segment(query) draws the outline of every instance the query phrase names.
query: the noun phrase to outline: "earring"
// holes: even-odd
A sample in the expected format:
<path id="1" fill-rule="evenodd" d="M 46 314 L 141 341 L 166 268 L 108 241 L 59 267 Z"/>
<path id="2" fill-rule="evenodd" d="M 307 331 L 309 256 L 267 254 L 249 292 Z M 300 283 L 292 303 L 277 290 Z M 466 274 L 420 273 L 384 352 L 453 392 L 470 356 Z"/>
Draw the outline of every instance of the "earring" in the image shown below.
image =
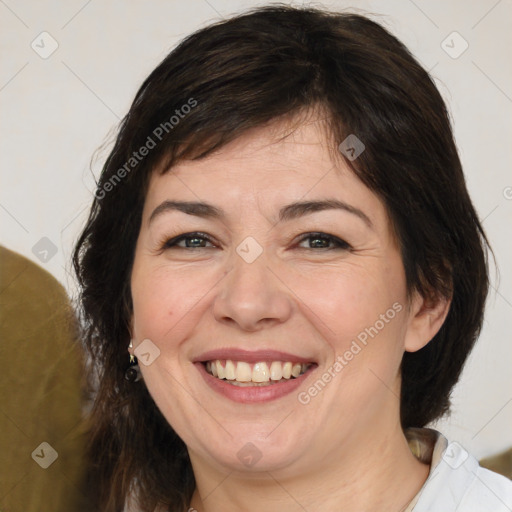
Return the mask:
<path id="1" fill-rule="evenodd" d="M 129 359 L 129 365 L 125 372 L 125 379 L 132 383 L 139 381 L 141 379 L 141 375 L 140 370 L 137 359 L 133 354 L 130 354 Z M 131 339 L 129 346 L 129 348 L 133 348 L 133 343 Z"/>

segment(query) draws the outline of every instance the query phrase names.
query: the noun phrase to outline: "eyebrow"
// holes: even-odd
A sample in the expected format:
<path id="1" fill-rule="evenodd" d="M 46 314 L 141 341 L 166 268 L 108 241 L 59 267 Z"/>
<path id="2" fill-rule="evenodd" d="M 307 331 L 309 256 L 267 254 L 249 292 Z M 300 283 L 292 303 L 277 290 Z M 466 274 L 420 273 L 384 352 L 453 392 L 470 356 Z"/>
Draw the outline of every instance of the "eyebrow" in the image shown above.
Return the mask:
<path id="1" fill-rule="evenodd" d="M 368 227 L 373 228 L 373 224 L 368 216 L 361 210 L 355 207 L 337 199 L 327 199 L 323 200 L 295 202 L 281 208 L 279 212 L 279 222 L 293 220 L 314 213 L 331 209 L 337 209 L 345 211 L 359 217 Z M 207 203 L 201 202 L 197 202 L 166 200 L 156 207 L 151 214 L 148 221 L 149 224 L 157 217 L 165 212 L 176 211 L 203 218 L 224 219 L 226 215 L 222 209 Z"/>

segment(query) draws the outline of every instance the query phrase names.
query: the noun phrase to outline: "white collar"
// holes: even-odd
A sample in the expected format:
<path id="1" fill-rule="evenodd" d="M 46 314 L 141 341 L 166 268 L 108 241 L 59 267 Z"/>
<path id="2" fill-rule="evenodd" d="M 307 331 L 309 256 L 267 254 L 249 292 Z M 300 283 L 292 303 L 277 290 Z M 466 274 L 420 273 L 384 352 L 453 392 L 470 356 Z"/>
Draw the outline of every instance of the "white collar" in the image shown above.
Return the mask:
<path id="1" fill-rule="evenodd" d="M 420 490 L 408 506 L 404 512 L 500 512 L 512 511 L 512 482 L 502 476 L 480 467 L 478 461 L 471 455 L 457 442 L 450 442 L 440 433 L 433 429 L 406 429 L 405 434 L 412 452 L 423 462 L 430 464 L 429 476 Z"/>

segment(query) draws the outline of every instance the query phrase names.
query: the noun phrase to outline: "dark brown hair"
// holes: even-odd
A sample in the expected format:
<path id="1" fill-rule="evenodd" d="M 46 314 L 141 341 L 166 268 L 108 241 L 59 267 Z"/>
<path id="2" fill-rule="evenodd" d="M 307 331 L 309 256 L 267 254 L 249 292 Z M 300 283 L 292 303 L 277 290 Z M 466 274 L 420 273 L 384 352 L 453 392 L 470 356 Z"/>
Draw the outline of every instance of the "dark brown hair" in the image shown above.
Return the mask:
<path id="1" fill-rule="evenodd" d="M 197 31 L 181 42 L 144 81 L 121 125 L 118 136 L 100 177 L 88 222 L 75 248 L 74 265 L 82 289 L 81 304 L 85 341 L 98 387 L 91 417 L 91 485 L 102 511 L 121 511 L 126 495 L 132 487 L 139 496 L 142 510 L 150 512 L 159 502 L 172 511 L 186 511 L 195 483 L 186 447 L 159 411 L 143 383 L 129 384 L 125 379 L 131 310 L 130 275 L 148 182 L 156 165 L 164 163 L 167 170 L 180 160 L 202 158 L 251 129 L 317 106 L 328 114 L 329 133 L 336 146 L 350 134 L 355 134 L 367 148 L 354 162 L 347 161 L 361 181 L 383 200 L 399 240 L 409 291 L 417 290 L 427 298 L 452 297 L 450 312 L 440 331 L 426 347 L 415 353 L 405 353 L 402 364 L 401 421 L 403 427 L 422 427 L 449 410 L 449 394 L 480 331 L 488 285 L 486 239 L 468 195 L 445 104 L 429 75 L 400 42 L 380 25 L 361 15 L 275 5 L 256 9 Z"/>

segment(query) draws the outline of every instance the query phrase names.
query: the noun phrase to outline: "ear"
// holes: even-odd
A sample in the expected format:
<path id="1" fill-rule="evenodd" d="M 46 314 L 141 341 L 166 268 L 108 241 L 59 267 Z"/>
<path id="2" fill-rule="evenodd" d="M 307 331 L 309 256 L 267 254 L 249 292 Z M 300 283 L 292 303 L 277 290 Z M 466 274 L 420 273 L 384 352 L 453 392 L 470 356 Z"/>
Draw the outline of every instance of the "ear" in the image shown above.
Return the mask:
<path id="1" fill-rule="evenodd" d="M 439 296 L 432 298 L 426 298 L 422 296 L 417 292 L 415 292 L 411 301 L 409 311 L 409 321 L 404 342 L 404 349 L 408 352 L 415 352 L 426 346 L 439 331 L 445 320 L 449 310 L 451 302 L 450 298 Z"/>

